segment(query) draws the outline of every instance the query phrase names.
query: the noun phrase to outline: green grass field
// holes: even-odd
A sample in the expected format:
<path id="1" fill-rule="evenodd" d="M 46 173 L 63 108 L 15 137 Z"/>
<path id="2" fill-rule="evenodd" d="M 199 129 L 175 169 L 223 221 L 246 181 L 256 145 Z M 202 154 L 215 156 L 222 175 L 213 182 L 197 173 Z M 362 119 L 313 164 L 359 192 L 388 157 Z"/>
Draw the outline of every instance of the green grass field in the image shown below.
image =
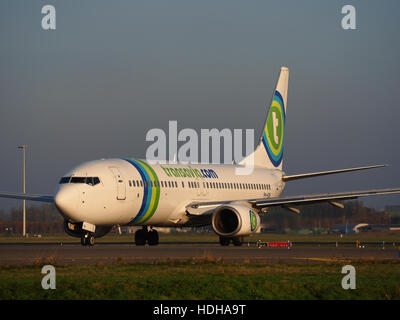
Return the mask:
<path id="1" fill-rule="evenodd" d="M 32 266 L 18 267 L 0 267 L 0 299 L 168 299 L 327 299 L 400 299 L 400 263 L 395 261 L 350 261 L 346 263 L 356 267 L 357 290 L 343 290 L 341 286 L 341 269 L 345 263 L 284 264 L 280 263 L 269 264 L 245 263 L 225 263 L 206 256 L 202 261 L 190 260 L 178 263 L 174 262 L 157 264 L 124 264 L 122 260 L 116 264 L 88 266 L 68 266 L 56 265 L 57 279 L 57 290 L 45 290 L 41 288 L 42 275 L 41 270 L 43 263 Z M 394 242 L 400 242 L 400 233 L 363 233 L 345 236 L 341 238 L 337 235 L 299 235 L 277 234 L 258 234 L 252 237 L 245 238 L 245 241 L 312 241 L 319 243 L 336 241 L 340 242 L 359 241 L 379 242 L 384 241 L 389 245 Z M 218 242 L 218 237 L 212 233 L 199 234 L 193 233 L 160 234 L 160 242 Z M 56 235 L 39 238 L 0 237 L 0 242 L 79 242 L 79 240 L 65 235 Z M 123 235 L 109 234 L 96 242 L 122 242 L 133 241 L 133 235 Z"/>
<path id="2" fill-rule="evenodd" d="M 201 262 L 188 261 L 183 263 L 143 264 L 125 264 L 86 266 L 56 266 L 56 290 L 45 290 L 41 288 L 41 266 L 0 268 L 0 299 L 145 299 L 294 299 L 400 299 L 400 264 L 392 262 L 351 262 L 356 269 L 356 290 L 344 290 L 341 286 L 342 277 L 341 270 L 343 264 L 334 263 L 316 264 L 271 264 L 225 263 L 205 260 Z"/>

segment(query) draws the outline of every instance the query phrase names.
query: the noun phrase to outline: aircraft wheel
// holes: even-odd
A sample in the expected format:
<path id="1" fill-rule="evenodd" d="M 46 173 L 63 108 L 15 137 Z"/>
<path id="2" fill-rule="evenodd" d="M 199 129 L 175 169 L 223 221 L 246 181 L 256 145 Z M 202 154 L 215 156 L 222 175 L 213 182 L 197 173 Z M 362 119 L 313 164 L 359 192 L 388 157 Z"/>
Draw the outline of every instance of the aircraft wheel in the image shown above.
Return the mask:
<path id="1" fill-rule="evenodd" d="M 95 242 L 95 238 L 94 235 L 89 235 L 87 238 L 87 244 L 91 246 L 94 246 Z"/>
<path id="2" fill-rule="evenodd" d="M 135 233 L 135 244 L 138 246 L 144 246 L 146 243 L 146 232 L 143 230 L 137 230 Z"/>
<path id="3" fill-rule="evenodd" d="M 233 241 L 234 246 L 241 246 L 242 244 L 242 237 L 235 237 L 234 236 Z"/>
<path id="4" fill-rule="evenodd" d="M 229 238 L 221 237 L 220 236 L 219 241 L 222 246 L 229 246 L 230 242 L 231 239 Z"/>
<path id="5" fill-rule="evenodd" d="M 86 246 L 86 244 L 87 246 L 86 239 L 85 235 L 81 235 L 81 244 L 82 246 Z"/>
<path id="6" fill-rule="evenodd" d="M 158 245 L 159 243 L 159 236 L 157 231 L 155 230 L 150 230 L 148 233 L 148 244 L 151 245 Z"/>

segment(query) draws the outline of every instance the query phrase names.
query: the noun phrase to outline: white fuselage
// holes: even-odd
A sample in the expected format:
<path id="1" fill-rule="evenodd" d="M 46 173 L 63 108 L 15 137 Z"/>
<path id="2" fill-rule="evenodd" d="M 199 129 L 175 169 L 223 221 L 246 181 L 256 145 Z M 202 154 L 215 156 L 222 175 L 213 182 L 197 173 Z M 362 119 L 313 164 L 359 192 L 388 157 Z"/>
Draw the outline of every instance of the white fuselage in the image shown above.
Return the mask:
<path id="1" fill-rule="evenodd" d="M 74 168 L 66 174 L 63 182 L 57 188 L 55 199 L 56 206 L 63 216 L 72 222 L 86 222 L 99 226 L 124 225 L 173 226 L 188 225 L 185 213 L 187 205 L 195 201 L 225 201 L 258 198 L 279 197 L 285 187 L 282 179 L 283 171 L 255 167 L 251 175 L 240 175 L 236 174 L 237 165 L 177 164 L 150 164 L 143 160 L 125 159 L 108 159 L 86 162 Z"/>

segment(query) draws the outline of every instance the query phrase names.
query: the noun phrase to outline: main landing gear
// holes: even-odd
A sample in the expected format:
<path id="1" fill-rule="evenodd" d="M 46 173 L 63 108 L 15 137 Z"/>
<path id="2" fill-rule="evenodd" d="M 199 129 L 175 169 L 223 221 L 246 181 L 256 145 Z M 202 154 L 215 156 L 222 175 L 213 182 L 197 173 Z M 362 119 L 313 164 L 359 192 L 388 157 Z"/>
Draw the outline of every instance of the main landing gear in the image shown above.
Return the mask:
<path id="1" fill-rule="evenodd" d="M 242 245 L 243 237 L 237 236 L 239 237 L 221 237 L 220 235 L 219 240 L 220 244 L 223 246 L 229 246 L 229 245 L 232 240 L 233 245 L 236 246 L 240 246 Z"/>
<path id="2" fill-rule="evenodd" d="M 94 246 L 95 240 L 94 234 L 90 233 L 91 232 L 87 232 L 81 235 L 81 244 L 84 246 L 91 245 L 89 246 Z"/>
<path id="3" fill-rule="evenodd" d="M 150 245 L 158 245 L 159 243 L 159 236 L 157 231 L 152 229 L 148 230 L 147 226 L 143 226 L 141 230 L 137 230 L 135 233 L 135 244 L 138 246 L 143 246 L 147 243 L 146 242 Z"/>

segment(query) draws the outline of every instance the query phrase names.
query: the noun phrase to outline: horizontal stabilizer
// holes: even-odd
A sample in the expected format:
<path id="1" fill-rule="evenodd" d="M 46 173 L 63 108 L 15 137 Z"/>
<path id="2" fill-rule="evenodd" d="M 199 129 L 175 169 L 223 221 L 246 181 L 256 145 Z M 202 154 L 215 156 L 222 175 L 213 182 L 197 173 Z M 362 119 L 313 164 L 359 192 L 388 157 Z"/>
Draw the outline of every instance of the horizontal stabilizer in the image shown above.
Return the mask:
<path id="1" fill-rule="evenodd" d="M 334 170 L 326 171 L 310 173 L 301 174 L 293 175 L 286 175 L 282 177 L 283 181 L 288 182 L 286 181 L 291 181 L 301 179 L 320 176 L 340 173 L 364 170 L 383 167 L 387 167 L 387 165 L 374 165 L 372 166 L 368 166 L 353 168 Z"/>

